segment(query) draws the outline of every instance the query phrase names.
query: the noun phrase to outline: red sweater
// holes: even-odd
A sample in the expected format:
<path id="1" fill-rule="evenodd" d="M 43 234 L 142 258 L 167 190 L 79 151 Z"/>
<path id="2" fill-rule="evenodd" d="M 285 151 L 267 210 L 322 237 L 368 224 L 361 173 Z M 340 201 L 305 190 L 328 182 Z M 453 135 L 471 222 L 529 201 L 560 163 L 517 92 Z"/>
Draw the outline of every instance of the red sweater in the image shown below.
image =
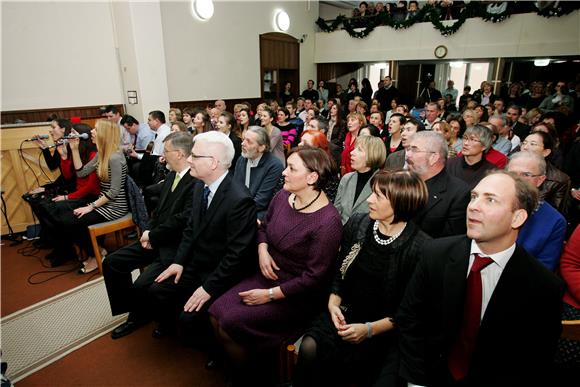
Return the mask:
<path id="1" fill-rule="evenodd" d="M 575 230 L 565 246 L 560 262 L 560 273 L 567 286 L 567 291 L 564 297 L 564 301 L 575 308 L 580 308 L 580 226 L 577 226 Z"/>
<path id="2" fill-rule="evenodd" d="M 77 177 L 76 182 L 76 189 L 77 190 L 67 195 L 69 199 L 78 199 L 89 195 L 98 196 L 100 193 L 100 181 L 96 172 L 94 171 L 85 177 Z M 68 180 L 74 177 L 72 171 L 74 171 L 72 157 L 65 160 L 61 159 L 61 169 L 64 178 Z M 95 152 L 90 152 L 89 160 L 93 159 L 98 154 Z"/>
<path id="3" fill-rule="evenodd" d="M 341 176 L 347 173 L 352 172 L 350 153 L 355 149 L 356 145 L 356 141 L 351 144 L 352 138 L 352 132 L 347 132 L 344 143 L 344 149 L 341 155 L 341 167 L 340 165 L 341 172 Z"/>
<path id="4" fill-rule="evenodd" d="M 502 153 L 492 148 L 485 154 L 485 156 L 486 160 L 493 164 L 499 169 L 504 169 L 508 162 L 508 158 Z"/>

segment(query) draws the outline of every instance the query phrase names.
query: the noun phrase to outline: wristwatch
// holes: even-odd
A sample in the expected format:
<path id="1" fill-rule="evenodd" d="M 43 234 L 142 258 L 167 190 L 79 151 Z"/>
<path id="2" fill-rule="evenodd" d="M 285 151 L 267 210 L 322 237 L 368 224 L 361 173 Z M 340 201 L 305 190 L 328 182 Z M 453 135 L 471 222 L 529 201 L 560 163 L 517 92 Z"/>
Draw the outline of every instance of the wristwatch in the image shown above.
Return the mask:
<path id="1" fill-rule="evenodd" d="M 269 288 L 268 291 L 269 299 L 271 303 L 274 299 L 273 290 L 273 288 Z"/>

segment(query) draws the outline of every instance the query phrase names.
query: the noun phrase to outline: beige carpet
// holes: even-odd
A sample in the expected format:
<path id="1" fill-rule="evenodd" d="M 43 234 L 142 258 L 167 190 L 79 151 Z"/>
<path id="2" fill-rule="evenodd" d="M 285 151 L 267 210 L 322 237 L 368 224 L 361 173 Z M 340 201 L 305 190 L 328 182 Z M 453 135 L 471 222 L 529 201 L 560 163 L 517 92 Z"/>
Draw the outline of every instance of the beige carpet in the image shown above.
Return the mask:
<path id="1" fill-rule="evenodd" d="M 2 318 L 0 322 L 2 360 L 8 362 L 8 369 L 7 376 L 12 382 L 16 382 L 59 359 L 110 331 L 127 317 L 125 315 L 112 317 L 104 283 L 102 277 Z"/>

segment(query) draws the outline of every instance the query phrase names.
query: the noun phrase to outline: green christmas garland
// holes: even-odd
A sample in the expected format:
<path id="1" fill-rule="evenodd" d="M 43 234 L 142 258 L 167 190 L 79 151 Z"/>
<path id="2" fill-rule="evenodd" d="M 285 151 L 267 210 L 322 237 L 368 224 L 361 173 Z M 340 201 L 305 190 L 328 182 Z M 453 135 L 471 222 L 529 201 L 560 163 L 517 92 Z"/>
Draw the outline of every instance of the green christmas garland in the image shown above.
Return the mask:
<path id="1" fill-rule="evenodd" d="M 473 18 L 478 17 L 487 22 L 497 23 L 502 22 L 508 18 L 513 14 L 513 4 L 510 2 L 505 2 L 506 8 L 501 12 L 489 12 L 488 5 L 477 2 L 471 2 L 461 9 L 460 13 L 452 25 L 445 25 L 441 20 L 440 10 L 428 4 L 423 7 L 412 17 L 407 20 L 399 21 L 395 21 L 390 15 L 385 13 L 363 18 L 349 18 L 343 15 L 339 15 L 332 23 L 328 24 L 321 17 L 315 22 L 321 30 L 325 32 L 332 32 L 342 27 L 351 37 L 360 39 L 365 38 L 378 26 L 388 26 L 397 30 L 409 28 L 415 24 L 426 21 L 430 22 L 443 36 L 449 36 L 457 32 L 462 26 L 468 18 Z M 536 12 L 539 16 L 548 17 L 558 17 L 566 15 L 580 8 L 580 2 L 560 2 L 557 7 L 550 7 L 539 10 Z M 364 27 L 357 26 L 360 22 L 364 22 Z"/>

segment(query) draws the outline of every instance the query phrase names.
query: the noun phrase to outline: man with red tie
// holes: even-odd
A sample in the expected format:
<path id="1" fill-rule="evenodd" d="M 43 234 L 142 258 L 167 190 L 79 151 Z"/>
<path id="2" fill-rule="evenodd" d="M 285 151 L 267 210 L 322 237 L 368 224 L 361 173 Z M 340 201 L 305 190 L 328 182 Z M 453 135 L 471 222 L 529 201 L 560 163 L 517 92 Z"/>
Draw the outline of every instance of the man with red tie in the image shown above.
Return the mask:
<path id="1" fill-rule="evenodd" d="M 467 236 L 456 236 L 434 240 L 425 246 L 424 257 L 419 264 L 409 285 L 395 321 L 401 333 L 400 347 L 401 355 L 400 375 L 412 386 L 547 386 L 554 353 L 561 329 L 561 312 L 564 287 L 561 281 L 516 243 L 519 230 L 536 207 L 538 196 L 537 190 L 517 175 L 497 170 L 481 180 L 472 191 L 467 211 Z"/>

